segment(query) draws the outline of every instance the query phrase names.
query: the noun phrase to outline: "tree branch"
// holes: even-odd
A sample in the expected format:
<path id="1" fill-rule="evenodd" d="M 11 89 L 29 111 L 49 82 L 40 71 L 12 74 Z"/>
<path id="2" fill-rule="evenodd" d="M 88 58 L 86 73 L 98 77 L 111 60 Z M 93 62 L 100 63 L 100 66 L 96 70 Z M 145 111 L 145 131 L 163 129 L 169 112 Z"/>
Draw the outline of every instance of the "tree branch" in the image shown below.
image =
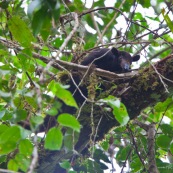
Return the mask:
<path id="1" fill-rule="evenodd" d="M 131 80 L 129 84 L 129 89 L 125 92 L 124 92 L 119 96 L 126 107 L 130 117 L 132 119 L 138 116 L 142 110 L 149 106 L 153 105 L 159 101 L 163 101 L 169 96 L 173 93 L 173 82 L 165 81 L 168 87 L 169 93 L 164 92 L 164 87 L 155 71 L 152 67 L 148 67 L 141 70 L 138 75 Z M 102 109 L 102 107 L 95 105 L 93 114 L 94 120 L 94 126 L 96 127 L 99 121 L 99 127 L 97 130 L 97 134 L 96 141 L 102 139 L 107 132 L 114 127 L 118 125 L 118 124 L 111 112 L 107 112 Z M 90 114 L 89 105 L 85 105 L 87 106 L 87 110 L 82 110 L 82 116 L 79 117 L 79 121 L 80 121 L 83 127 L 81 130 L 80 136 L 78 142 L 75 147 L 76 151 L 81 151 L 86 148 L 89 144 L 89 136 L 92 131 L 90 125 Z M 170 80 L 173 80 L 173 56 L 170 55 L 166 58 L 162 60 L 155 64 L 155 67 L 159 73 Z M 41 162 L 40 168 L 44 168 L 44 172 L 45 173 L 52 172 L 52 164 L 56 165 L 59 156 L 58 152 L 54 152 L 49 155 L 45 158 Z M 119 89 L 120 91 L 121 86 L 117 86 L 117 87 L 113 93 L 113 95 L 117 96 Z M 100 117 L 103 116 L 100 123 Z M 61 156 L 61 158 L 66 158 L 67 154 L 65 157 Z M 157 98 L 153 97 L 157 94 Z M 44 165 L 47 165 L 46 169 Z M 48 164 L 51 162 L 51 165 Z M 70 158 L 69 155 L 69 153 L 68 158 Z"/>

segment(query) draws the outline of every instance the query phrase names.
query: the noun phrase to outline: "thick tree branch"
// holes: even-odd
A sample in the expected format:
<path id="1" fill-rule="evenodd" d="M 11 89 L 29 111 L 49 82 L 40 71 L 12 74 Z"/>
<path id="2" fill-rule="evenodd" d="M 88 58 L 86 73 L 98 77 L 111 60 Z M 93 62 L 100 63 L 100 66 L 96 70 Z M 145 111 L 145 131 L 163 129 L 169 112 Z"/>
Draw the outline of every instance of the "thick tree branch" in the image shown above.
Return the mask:
<path id="1" fill-rule="evenodd" d="M 123 103 L 125 104 L 130 117 L 132 119 L 138 116 L 142 110 L 149 106 L 156 104 L 159 101 L 163 101 L 169 96 L 173 93 L 173 83 L 170 81 L 173 80 L 173 56 L 170 55 L 166 58 L 162 60 L 155 64 L 155 67 L 159 73 L 161 75 L 170 80 L 168 81 L 163 79 L 167 86 L 169 93 L 166 93 L 158 75 L 152 67 L 145 68 L 140 71 L 139 74 L 132 79 L 127 90 L 120 96 Z M 96 140 L 102 139 L 107 132 L 114 127 L 118 125 L 118 124 L 111 112 L 106 112 L 102 110 L 99 106 L 95 106 L 93 114 L 95 127 L 97 125 L 102 115 L 103 117 L 98 128 L 98 134 Z M 90 112 L 87 107 L 88 113 L 85 109 L 79 119 L 83 127 L 80 134 L 79 141 L 76 145 L 76 150 L 81 151 L 87 147 L 89 139 L 89 135 L 91 134 L 91 128 L 89 124 L 90 122 Z M 41 164 L 40 168 L 44 168 L 45 169 L 39 172 L 44 171 L 44 173 L 52 172 L 53 170 L 52 164 L 56 165 L 59 156 L 58 152 L 54 152 L 49 155 L 40 162 Z M 120 86 L 112 93 L 117 97 Z M 44 165 L 47 165 L 46 169 Z M 67 158 L 66 156 L 62 158 Z M 49 165 L 50 161 L 52 163 Z M 68 158 L 70 158 L 69 155 L 69 153 Z"/>

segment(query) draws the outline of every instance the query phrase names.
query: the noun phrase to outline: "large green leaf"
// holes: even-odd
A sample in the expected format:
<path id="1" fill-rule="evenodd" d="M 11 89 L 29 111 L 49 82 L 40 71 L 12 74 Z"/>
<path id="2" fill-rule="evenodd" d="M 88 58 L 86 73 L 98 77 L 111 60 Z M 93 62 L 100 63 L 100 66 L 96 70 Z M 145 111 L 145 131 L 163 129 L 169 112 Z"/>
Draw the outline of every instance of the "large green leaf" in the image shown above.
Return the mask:
<path id="1" fill-rule="evenodd" d="M 0 139 L 0 144 L 5 143 L 7 143 L 11 141 L 17 142 L 20 138 L 21 137 L 20 128 L 17 126 L 12 126 L 8 128 L 2 133 L 1 132 Z"/>
<path id="2" fill-rule="evenodd" d="M 35 36 L 39 33 L 42 28 L 44 21 L 44 17 L 43 17 L 46 13 L 46 9 L 43 8 L 35 12 L 33 18 L 32 23 L 32 27 L 34 35 Z"/>
<path id="3" fill-rule="evenodd" d="M 173 157 L 173 141 L 170 146 L 170 151 Z"/>
<path id="4" fill-rule="evenodd" d="M 26 119 L 27 115 L 27 114 L 26 110 L 21 109 L 17 109 L 15 112 L 14 117 L 14 121 L 17 122 L 21 121 L 22 120 Z"/>
<path id="5" fill-rule="evenodd" d="M 75 100 L 74 99 L 71 93 L 69 93 L 71 92 L 63 88 L 60 84 L 55 82 L 56 81 L 52 81 L 49 85 L 49 88 L 53 93 L 54 94 L 66 104 L 70 106 L 76 107 L 76 108 L 78 107 Z"/>
<path id="6" fill-rule="evenodd" d="M 79 133 L 70 128 L 66 129 L 66 131 L 64 135 L 63 141 L 63 145 L 66 150 L 69 151 L 73 150 L 74 146 L 78 141 L 79 135 Z M 74 142 L 69 142 L 69 141 L 73 141 Z"/>
<path id="7" fill-rule="evenodd" d="M 156 162 L 158 169 L 160 173 L 172 173 L 173 171 L 173 164 L 168 163 L 160 161 L 161 160 L 155 160 L 158 162 Z"/>
<path id="8" fill-rule="evenodd" d="M 60 124 L 64 126 L 69 127 L 78 132 L 79 132 L 81 127 L 79 122 L 77 121 L 75 117 L 69 114 L 65 113 L 64 113 L 60 115 L 59 115 L 57 120 Z"/>
<path id="9" fill-rule="evenodd" d="M 164 134 L 170 136 L 168 137 L 173 137 L 173 132 L 172 134 L 173 130 L 173 127 L 171 125 L 167 124 L 161 124 L 160 127 L 161 129 Z"/>
<path id="10" fill-rule="evenodd" d="M 31 156 L 33 149 L 33 145 L 30 140 L 26 139 L 22 140 L 21 140 L 19 145 L 19 149 L 20 153 L 26 156 Z"/>
<path id="11" fill-rule="evenodd" d="M 165 9 L 162 10 L 162 14 L 164 18 L 164 19 L 166 22 L 172 33 L 173 33 L 173 23 L 168 15 L 169 14 L 165 14 Z"/>
<path id="12" fill-rule="evenodd" d="M 114 96 L 110 96 L 106 98 L 101 101 L 108 103 L 107 104 L 113 108 L 113 113 L 115 117 L 115 118 L 120 124 L 122 126 L 127 124 L 129 120 L 129 118 L 126 108 L 124 104 L 120 102 L 120 100 L 115 98 Z"/>
<path id="13" fill-rule="evenodd" d="M 173 99 L 172 98 L 168 98 L 163 102 L 158 102 L 155 107 L 154 107 L 157 112 L 164 112 L 169 106 L 171 108 L 173 104 Z"/>
<path id="14" fill-rule="evenodd" d="M 100 159 L 104 161 L 104 162 L 111 163 L 107 156 L 105 154 L 101 149 L 96 149 L 94 153 L 93 158 L 94 160 L 99 161 Z"/>
<path id="15" fill-rule="evenodd" d="M 172 139 L 165 135 L 159 135 L 161 136 L 157 137 L 156 142 L 159 147 L 164 149 L 168 149 L 170 146 L 170 142 L 171 144 Z"/>
<path id="16" fill-rule="evenodd" d="M 7 142 L 9 143 L 0 143 L 0 155 L 8 154 L 9 153 L 16 149 L 17 145 L 16 147 L 16 142 L 12 141 Z"/>
<path id="17" fill-rule="evenodd" d="M 9 20 L 8 24 L 8 28 L 9 26 L 10 31 L 14 37 L 21 45 L 25 47 L 29 47 L 31 46 L 31 42 L 35 41 L 34 40 L 34 38 L 31 32 L 25 22 L 18 16 L 14 16 Z"/>
<path id="18" fill-rule="evenodd" d="M 121 125 L 123 126 L 127 124 L 130 118 L 129 118 L 125 105 L 121 103 L 120 107 L 116 107 L 116 105 L 113 110 L 113 113 L 116 119 L 120 124 Z"/>
<path id="19" fill-rule="evenodd" d="M 43 123 L 44 122 L 44 118 L 43 117 L 38 115 L 39 116 L 32 116 L 30 120 L 30 125 L 31 123 L 32 128 L 37 129 L 39 125 Z"/>
<path id="20" fill-rule="evenodd" d="M 141 170 L 143 165 L 142 164 L 139 158 L 134 158 L 136 159 L 133 159 L 130 166 L 131 166 L 132 172 L 140 172 L 140 170 Z"/>
<path id="21" fill-rule="evenodd" d="M 116 156 L 116 160 L 121 161 L 125 161 L 127 157 L 127 156 L 132 149 L 132 148 L 130 145 L 126 147 L 120 147 L 118 152 Z"/>
<path id="22" fill-rule="evenodd" d="M 45 143 L 44 145 L 45 149 L 53 150 L 57 150 L 61 149 L 63 138 L 63 136 L 61 130 L 55 127 L 54 127 L 50 129 L 47 134 L 45 139 Z"/>
<path id="23" fill-rule="evenodd" d="M 0 154 L 6 154 L 14 150 L 15 149 L 18 142 L 21 137 L 20 128 L 17 126 L 11 126 L 13 127 L 6 128 L 6 129 L 2 134 L 1 132 L 0 139 Z"/>
<path id="24" fill-rule="evenodd" d="M 138 1 L 140 5 L 141 4 L 143 8 L 149 8 L 151 6 L 150 1 L 151 0 L 144 0 L 146 1 L 142 0 L 138 0 L 137 3 Z"/>
<path id="25" fill-rule="evenodd" d="M 69 161 L 65 160 L 61 163 L 60 162 L 60 166 L 65 169 L 68 170 L 71 168 L 71 165 Z"/>
<path id="26" fill-rule="evenodd" d="M 27 172 L 28 168 L 30 164 L 30 158 L 25 156 L 25 155 L 18 153 L 17 153 L 15 157 L 15 159 L 14 159 L 18 166 L 20 170 L 24 171 L 22 172 Z"/>
<path id="27" fill-rule="evenodd" d="M 18 171 L 18 166 L 17 162 L 13 159 L 11 159 L 8 163 L 8 168 L 9 170 Z"/>

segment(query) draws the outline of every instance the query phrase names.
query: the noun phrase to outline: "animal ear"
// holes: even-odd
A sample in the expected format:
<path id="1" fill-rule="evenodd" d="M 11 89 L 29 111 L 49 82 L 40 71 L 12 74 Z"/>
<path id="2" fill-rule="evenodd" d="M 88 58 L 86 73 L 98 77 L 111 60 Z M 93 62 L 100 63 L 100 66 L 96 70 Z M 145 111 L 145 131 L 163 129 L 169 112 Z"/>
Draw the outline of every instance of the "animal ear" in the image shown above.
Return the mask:
<path id="1" fill-rule="evenodd" d="M 140 55 L 136 55 L 131 58 L 133 58 L 133 62 L 138 61 L 140 59 Z"/>
<path id="2" fill-rule="evenodd" d="M 113 48 L 112 46 L 111 51 L 114 55 L 119 56 L 119 52 L 114 46 Z"/>

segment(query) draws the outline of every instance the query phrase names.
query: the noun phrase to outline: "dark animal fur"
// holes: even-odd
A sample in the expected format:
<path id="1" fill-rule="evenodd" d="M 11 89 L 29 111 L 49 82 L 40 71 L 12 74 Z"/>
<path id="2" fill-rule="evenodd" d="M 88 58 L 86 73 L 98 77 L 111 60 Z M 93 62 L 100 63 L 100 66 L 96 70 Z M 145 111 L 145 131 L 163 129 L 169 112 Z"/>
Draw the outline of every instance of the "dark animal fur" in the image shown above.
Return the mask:
<path id="1" fill-rule="evenodd" d="M 130 64 L 131 66 L 132 62 L 137 61 L 140 59 L 140 55 L 132 56 L 127 52 L 123 51 L 120 51 L 113 47 L 113 48 L 110 49 L 106 48 L 97 49 L 90 53 L 84 60 L 81 64 L 86 66 L 92 63 L 93 64 L 98 68 L 109 71 L 114 72 L 120 73 L 129 71 L 130 69 Z"/>

